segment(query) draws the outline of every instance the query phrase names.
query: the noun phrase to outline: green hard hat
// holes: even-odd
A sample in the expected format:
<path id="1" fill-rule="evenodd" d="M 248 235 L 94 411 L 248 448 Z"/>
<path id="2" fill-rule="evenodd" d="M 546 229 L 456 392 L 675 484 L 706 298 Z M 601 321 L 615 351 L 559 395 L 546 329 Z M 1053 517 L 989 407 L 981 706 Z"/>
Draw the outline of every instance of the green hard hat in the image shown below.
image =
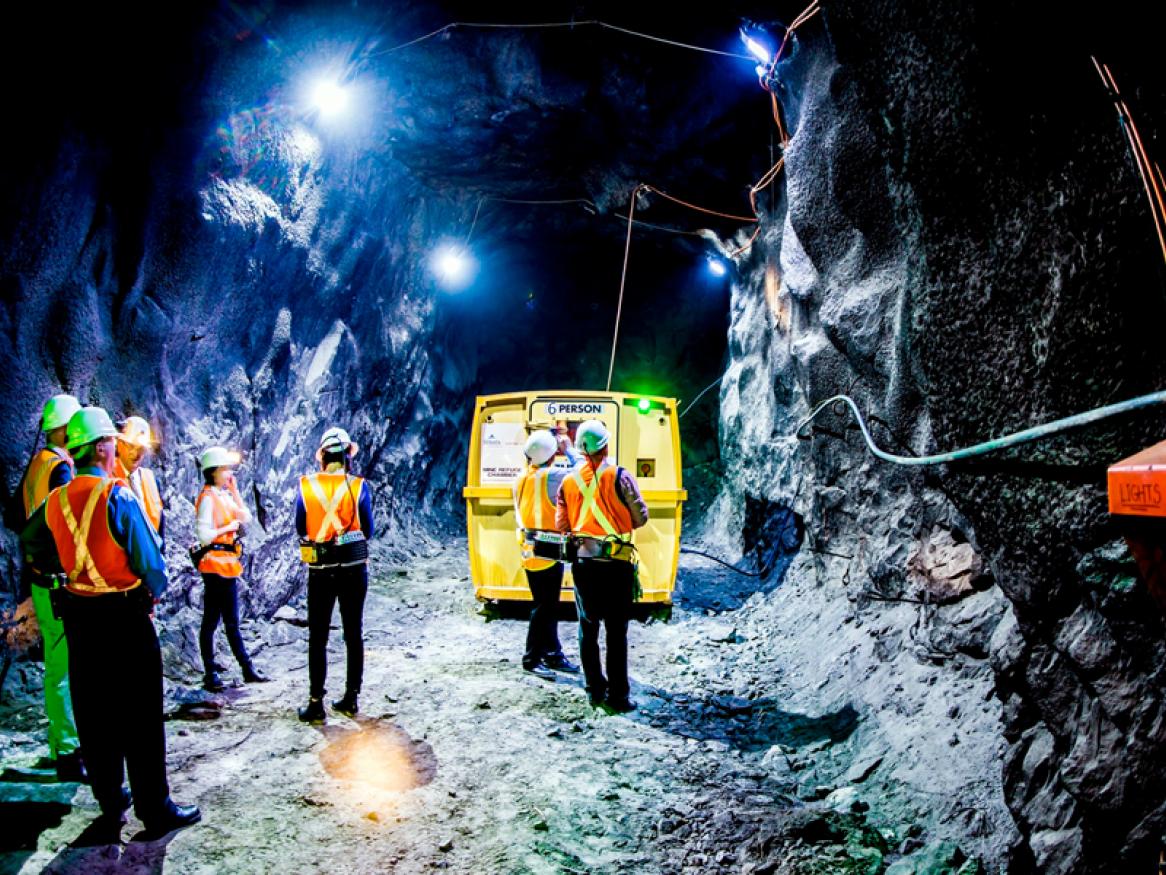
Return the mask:
<path id="1" fill-rule="evenodd" d="M 72 416 L 81 409 L 81 404 L 74 396 L 66 394 L 60 394 L 52 397 L 43 407 L 41 428 L 43 432 L 49 432 L 63 426 L 67 426 Z"/>
<path id="2" fill-rule="evenodd" d="M 598 452 L 608 445 L 609 433 L 606 427 L 601 421 L 592 419 L 582 422 L 576 432 L 576 442 L 582 451 L 587 454 L 593 454 Z"/>
<path id="3" fill-rule="evenodd" d="M 66 436 L 66 449 L 72 450 L 106 437 L 115 437 L 118 433 L 109 415 L 102 407 L 81 407 L 68 421 Z"/>

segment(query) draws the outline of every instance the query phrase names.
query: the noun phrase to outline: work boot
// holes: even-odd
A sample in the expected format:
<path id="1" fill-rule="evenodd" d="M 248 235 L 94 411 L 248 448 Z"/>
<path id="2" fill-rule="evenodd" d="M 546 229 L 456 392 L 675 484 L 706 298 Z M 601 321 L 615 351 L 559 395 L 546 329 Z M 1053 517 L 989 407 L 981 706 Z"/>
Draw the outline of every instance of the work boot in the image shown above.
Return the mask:
<path id="1" fill-rule="evenodd" d="M 243 667 L 243 680 L 247 683 L 264 683 L 269 682 L 271 678 L 262 673 L 253 665 L 248 665 Z"/>
<path id="2" fill-rule="evenodd" d="M 613 698 L 609 696 L 605 699 L 603 704 L 612 711 L 618 713 L 628 713 L 637 709 L 637 705 L 627 697 L 619 697 Z"/>
<path id="3" fill-rule="evenodd" d="M 125 823 L 127 819 L 127 813 L 132 804 L 132 792 L 124 785 L 119 788 L 118 795 L 110 800 L 98 800 L 101 811 L 101 816 L 113 821 Z"/>
<path id="4" fill-rule="evenodd" d="M 310 698 L 307 706 L 298 710 L 298 716 L 300 721 L 312 724 L 323 724 L 326 720 L 326 714 L 321 698 Z"/>
<path id="5" fill-rule="evenodd" d="M 205 674 L 203 688 L 208 691 L 213 692 L 221 692 L 226 689 L 226 685 L 217 671 L 213 670 Z"/>
<path id="6" fill-rule="evenodd" d="M 346 692 L 345 696 L 339 700 L 333 701 L 332 704 L 333 710 L 350 718 L 354 718 L 358 711 L 358 694 L 353 692 Z"/>
<path id="7" fill-rule="evenodd" d="M 201 819 L 201 812 L 197 806 L 179 806 L 171 799 L 167 799 L 161 814 L 156 817 L 143 818 L 144 833 L 146 838 L 151 839 L 159 838 L 175 830 L 198 823 Z"/>
<path id="8" fill-rule="evenodd" d="M 71 753 L 58 755 L 55 762 L 55 766 L 59 782 L 66 783 L 89 783 L 88 775 L 79 750 L 75 750 Z"/>
<path id="9" fill-rule="evenodd" d="M 589 704 L 596 709 L 600 707 L 604 704 L 606 693 L 606 689 L 594 690 L 588 689 Z"/>
<path id="10" fill-rule="evenodd" d="M 549 668 L 560 672 L 577 674 L 580 670 L 578 666 L 573 663 L 562 654 L 562 653 L 543 658 L 543 664 Z"/>
<path id="11" fill-rule="evenodd" d="M 523 667 L 526 672 L 534 675 L 544 680 L 551 681 L 557 680 L 555 674 L 545 665 L 541 662 L 530 664 L 524 663 Z"/>

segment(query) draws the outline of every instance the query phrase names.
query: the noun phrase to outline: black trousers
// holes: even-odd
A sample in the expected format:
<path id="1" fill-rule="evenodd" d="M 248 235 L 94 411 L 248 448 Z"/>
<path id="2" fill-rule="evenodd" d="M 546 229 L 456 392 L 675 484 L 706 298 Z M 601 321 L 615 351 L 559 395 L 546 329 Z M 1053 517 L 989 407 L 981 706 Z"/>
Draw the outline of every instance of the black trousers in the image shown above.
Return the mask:
<path id="1" fill-rule="evenodd" d="M 163 717 L 163 686 L 161 652 L 150 614 L 151 600 L 143 585 L 126 595 L 112 594 L 89 597 L 64 595 L 62 612 L 69 648 L 70 685 L 79 739 L 92 790 L 104 813 L 113 813 L 124 809 L 123 782 L 127 771 L 135 809 L 139 818 L 147 822 L 162 818 L 169 794 L 166 766 L 166 744 Z"/>
<path id="2" fill-rule="evenodd" d="M 204 583 L 203 614 L 199 638 L 204 670 L 207 674 L 213 672 L 214 654 L 214 636 L 221 618 L 231 651 L 242 669 L 247 670 L 253 667 L 241 636 L 239 623 L 237 578 L 227 578 L 211 573 L 202 573 Z"/>
<path id="3" fill-rule="evenodd" d="M 309 568 L 308 586 L 309 662 L 309 694 L 312 698 L 323 699 L 327 670 L 327 646 L 334 607 L 338 601 L 347 655 L 347 674 L 346 693 L 360 694 L 362 682 L 364 657 L 362 623 L 363 608 L 368 586 L 367 564 L 363 563 L 355 566 L 320 568 Z"/>
<path id="4" fill-rule="evenodd" d="M 627 631 L 633 604 L 634 572 L 631 564 L 623 561 L 583 559 L 572 563 L 576 606 L 578 615 L 580 656 L 587 689 L 592 698 L 600 698 L 606 695 L 613 699 L 625 698 L 630 691 L 627 661 Z M 601 665 L 599 647 L 600 624 L 606 628 L 606 679 Z"/>
<path id="5" fill-rule="evenodd" d="M 557 629 L 557 614 L 564 571 L 562 563 L 556 562 L 552 567 L 539 571 L 525 570 L 533 601 L 533 608 L 529 622 L 523 666 L 530 669 L 544 659 L 563 655 Z"/>

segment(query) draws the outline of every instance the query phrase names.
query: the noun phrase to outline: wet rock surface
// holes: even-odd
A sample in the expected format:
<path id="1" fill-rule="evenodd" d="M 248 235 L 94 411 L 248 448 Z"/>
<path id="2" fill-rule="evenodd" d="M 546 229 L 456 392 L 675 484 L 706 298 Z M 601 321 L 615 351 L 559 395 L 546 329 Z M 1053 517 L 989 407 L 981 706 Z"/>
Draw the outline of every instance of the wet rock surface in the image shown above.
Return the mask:
<path id="1" fill-rule="evenodd" d="M 1151 868 L 1164 839 L 1162 621 L 1106 515 L 1103 468 L 1162 437 L 1160 412 L 1116 420 L 1004 454 L 933 469 L 903 468 L 874 459 L 846 408 L 836 405 L 798 435 L 798 426 L 816 403 L 839 393 L 854 396 L 883 450 L 907 456 L 946 451 L 1160 388 L 1163 364 L 1147 331 L 1163 308 L 1161 267 L 1140 183 L 1088 56 L 1096 52 L 1142 83 L 1139 114 L 1160 139 L 1163 89 L 1135 48 L 1108 31 L 1040 36 L 979 3 L 934 19 L 916 3 L 825 3 L 825 32 L 786 65 L 792 138 L 785 153 L 786 194 L 731 303 L 730 363 L 721 391 L 721 436 L 727 483 L 703 536 L 708 543 L 748 545 L 740 534 L 756 501 L 789 507 L 805 519 L 807 553 L 789 569 L 784 587 L 826 586 L 853 602 L 858 619 L 873 607 L 886 618 L 914 603 L 914 624 L 882 620 L 877 649 L 883 660 L 913 657 L 942 666 L 935 692 L 965 686 L 970 666 L 1002 719 L 988 771 L 1003 761 L 1003 777 L 988 808 L 967 817 L 970 836 L 983 812 L 994 824 L 997 860 L 1014 872 L 1109 872 Z M 954 707 L 924 722 L 965 756 L 964 711 Z M 1014 99 L 1017 76 L 1032 86 L 1033 101 Z M 1127 296 L 1122 286 L 1155 290 Z"/>
<path id="2" fill-rule="evenodd" d="M 850 620 L 850 634 L 811 652 L 774 623 L 794 603 L 806 624 L 817 625 L 816 611 L 840 610 L 811 591 L 784 588 L 728 614 L 685 607 L 690 597 L 720 588 L 718 577 L 686 564 L 673 621 L 632 625 L 630 664 L 638 712 L 618 717 L 590 708 L 576 675 L 547 682 L 520 670 L 525 622 L 483 619 L 468 584 L 463 542 L 444 553 L 376 573 L 366 610 L 366 677 L 359 716 L 353 721 L 332 713 L 322 728 L 299 724 L 293 709 L 306 698 L 306 633 L 293 606 L 272 622 L 248 622 L 244 635 L 273 683 L 201 692 L 195 663 L 170 645 L 166 649 L 169 761 L 175 798 L 202 806 L 205 822 L 157 842 L 139 841 L 132 818 L 119 843 L 89 845 L 85 830 L 98 811 L 87 788 L 38 782 L 31 767 L 44 751 L 35 670 L 7 691 L 0 742 L 7 771 L 0 782 L 0 810 L 10 826 L 0 858 L 4 871 L 103 872 L 213 869 L 240 872 L 288 870 L 542 872 L 873 872 L 894 861 L 916 859 L 946 839 L 949 852 L 971 857 L 992 845 L 989 819 L 969 842 L 967 825 L 999 788 L 976 764 L 977 739 L 998 716 L 983 696 L 988 680 L 982 670 L 964 690 L 936 701 L 937 666 L 903 657 L 896 668 L 903 687 L 879 707 L 851 696 L 853 672 L 872 670 L 873 635 Z M 960 709 L 969 744 L 953 752 L 944 733 L 924 730 L 952 708 Z M 343 649 L 338 628 L 331 637 L 330 688 L 342 683 Z M 962 810 L 932 810 L 921 793 L 962 796 Z M 164 641 L 180 640 L 176 616 L 160 621 Z M 559 627 L 568 654 L 575 655 L 573 625 Z"/>

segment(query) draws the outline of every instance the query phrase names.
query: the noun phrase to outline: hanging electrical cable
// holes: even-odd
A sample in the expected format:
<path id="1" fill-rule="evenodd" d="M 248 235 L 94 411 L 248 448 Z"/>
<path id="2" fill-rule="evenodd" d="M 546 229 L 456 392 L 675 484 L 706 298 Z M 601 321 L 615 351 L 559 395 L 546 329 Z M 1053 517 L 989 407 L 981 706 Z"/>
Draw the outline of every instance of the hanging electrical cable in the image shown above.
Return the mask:
<path id="1" fill-rule="evenodd" d="M 725 375 L 723 374 L 703 389 L 678 415 L 678 420 L 683 418 L 709 390 L 718 385 L 723 381 Z"/>
<path id="2" fill-rule="evenodd" d="M 605 391 L 610 391 L 616 353 L 622 308 L 630 250 L 630 246 L 636 198 L 639 193 L 645 186 L 639 184 L 632 192 L 629 209 L 627 233 L 615 323 L 608 376 Z"/>
<path id="3" fill-rule="evenodd" d="M 838 402 L 847 405 L 857 422 L 868 448 L 878 458 L 891 463 L 906 466 L 926 466 L 954 462 L 998 451 L 1024 443 L 1043 439 L 1067 430 L 1094 423 L 1113 416 L 1139 409 L 1166 403 L 1166 391 L 1159 391 L 1050 422 L 958 450 L 924 456 L 904 456 L 886 452 L 876 445 L 862 415 L 853 399 L 846 395 L 836 395 L 818 404 L 795 428 L 794 436 L 801 438 L 803 429 L 828 407 Z"/>
<path id="4" fill-rule="evenodd" d="M 1158 171 L 1156 177 L 1154 173 L 1136 124 L 1108 66 L 1100 63 L 1095 57 L 1090 57 L 1108 94 L 1115 104 L 1122 128 L 1126 136 L 1147 196 L 1164 260 L 1166 260 L 1166 203 L 1163 196 L 1163 189 L 1166 189 L 1166 182 L 1155 162 L 1153 169 Z"/>

